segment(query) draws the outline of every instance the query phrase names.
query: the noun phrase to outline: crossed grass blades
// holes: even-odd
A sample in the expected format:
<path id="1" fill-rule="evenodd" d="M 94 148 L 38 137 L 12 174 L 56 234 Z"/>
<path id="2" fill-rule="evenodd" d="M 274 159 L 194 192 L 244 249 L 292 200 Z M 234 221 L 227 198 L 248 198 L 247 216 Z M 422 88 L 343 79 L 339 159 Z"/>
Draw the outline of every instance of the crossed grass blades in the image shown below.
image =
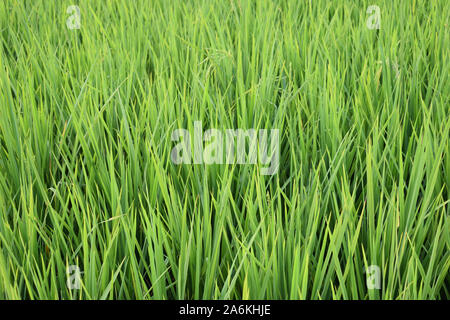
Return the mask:
<path id="1" fill-rule="evenodd" d="M 449 62 L 448 1 L 271 1 L 221 0 L 179 1 L 169 0 L 59 1 L 3 0 L 0 5 L 0 299 L 236 299 L 449 299 L 449 191 L 450 169 L 449 146 Z M 207 128 L 280 129 L 280 169 L 275 176 L 262 176 L 255 165 L 174 165 L 170 160 L 170 134 L 176 127 L 191 130 L 196 119 Z M 382 273 L 381 290 L 367 290 L 365 268 L 370 265 L 378 265 Z M 77 264 L 82 271 L 80 291 L 66 287 L 66 267 Z M 381 30 L 368 30 L 366 8 L 373 3 L 381 7 Z M 76 4 L 81 8 L 81 29 L 68 30 L 66 7 Z M 399 77 L 388 61 L 397 62 Z"/>

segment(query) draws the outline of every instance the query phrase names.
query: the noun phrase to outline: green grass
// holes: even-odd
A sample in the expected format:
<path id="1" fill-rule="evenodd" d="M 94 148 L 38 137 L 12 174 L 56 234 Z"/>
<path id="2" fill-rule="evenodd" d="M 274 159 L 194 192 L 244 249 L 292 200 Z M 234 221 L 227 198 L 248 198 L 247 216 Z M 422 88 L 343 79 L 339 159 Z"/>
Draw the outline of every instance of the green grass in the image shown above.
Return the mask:
<path id="1" fill-rule="evenodd" d="M 224 0 L 177 1 L 173 0 L 57 0 L 2 0 L 0 10 L 0 299 L 448 299 L 450 295 L 449 208 L 450 158 L 449 0 L 432 1 Z M 280 169 L 275 176 L 263 176 L 258 165 L 175 165 L 170 159 L 172 131 L 178 128 L 193 130 L 194 121 L 202 121 L 204 128 L 280 129 Z M 367 289 L 365 268 L 377 264 L 381 271 L 381 290 Z M 80 291 L 67 288 L 66 267 L 77 264 L 82 271 Z M 367 6 L 374 4 L 381 8 L 381 30 L 367 29 Z M 81 8 L 81 29 L 67 29 L 67 6 L 74 4 Z"/>

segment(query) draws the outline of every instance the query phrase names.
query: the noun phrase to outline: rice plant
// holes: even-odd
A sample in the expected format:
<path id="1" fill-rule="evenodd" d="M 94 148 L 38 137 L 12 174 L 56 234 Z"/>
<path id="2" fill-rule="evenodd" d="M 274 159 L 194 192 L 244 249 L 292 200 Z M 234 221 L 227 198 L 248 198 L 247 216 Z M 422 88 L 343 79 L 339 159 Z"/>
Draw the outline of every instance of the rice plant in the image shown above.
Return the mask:
<path id="1" fill-rule="evenodd" d="M 448 299 L 450 295 L 449 208 L 450 161 L 449 152 L 450 120 L 449 1 L 387 0 L 360 1 L 294 0 L 110 0 L 2 0 L 0 10 L 0 299 Z M 232 161 L 225 163 L 174 163 L 171 154 L 174 147 L 173 132 L 182 128 L 194 136 L 195 124 L 201 122 L 201 130 L 279 130 L 277 172 L 263 175 L 260 163 Z M 244 139 L 245 151 L 250 149 L 248 140 Z M 195 149 L 193 140 L 186 145 Z"/>

